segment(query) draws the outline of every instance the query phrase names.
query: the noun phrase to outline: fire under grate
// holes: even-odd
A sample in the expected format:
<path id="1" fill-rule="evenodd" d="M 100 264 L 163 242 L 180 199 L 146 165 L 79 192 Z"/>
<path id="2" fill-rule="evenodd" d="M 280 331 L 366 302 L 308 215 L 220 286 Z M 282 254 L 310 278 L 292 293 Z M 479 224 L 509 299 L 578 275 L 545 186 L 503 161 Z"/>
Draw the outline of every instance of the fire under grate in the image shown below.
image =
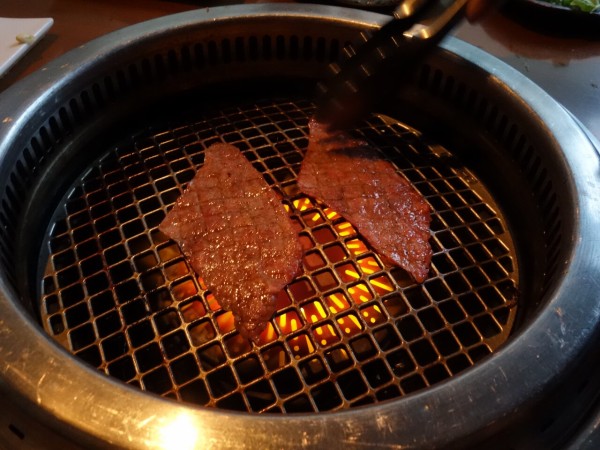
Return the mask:
<path id="1" fill-rule="evenodd" d="M 347 220 L 334 211 L 299 192 L 295 182 L 307 143 L 307 122 L 315 107 L 309 102 L 297 99 L 281 99 L 243 105 L 191 116 L 157 130 L 146 130 L 108 151 L 76 181 L 54 215 L 47 237 L 49 254 L 41 288 L 41 319 L 47 332 L 73 354 L 107 374 L 129 384 L 163 396 L 200 405 L 254 412 L 302 412 L 337 410 L 391 399 L 434 385 L 476 364 L 507 340 L 516 314 L 518 270 L 514 248 L 499 208 L 476 176 L 448 151 L 408 127 L 383 117 L 373 117 L 356 132 L 382 151 L 426 198 L 432 207 L 432 243 L 434 254 L 429 278 L 421 285 L 414 284 L 401 269 L 386 267 Z M 278 310 L 256 346 L 248 342 L 234 330 L 232 314 L 223 310 L 190 268 L 178 247 L 156 228 L 202 163 L 204 149 L 218 140 L 236 145 L 280 194 L 297 227 L 304 250 L 303 271 L 278 297 Z"/>

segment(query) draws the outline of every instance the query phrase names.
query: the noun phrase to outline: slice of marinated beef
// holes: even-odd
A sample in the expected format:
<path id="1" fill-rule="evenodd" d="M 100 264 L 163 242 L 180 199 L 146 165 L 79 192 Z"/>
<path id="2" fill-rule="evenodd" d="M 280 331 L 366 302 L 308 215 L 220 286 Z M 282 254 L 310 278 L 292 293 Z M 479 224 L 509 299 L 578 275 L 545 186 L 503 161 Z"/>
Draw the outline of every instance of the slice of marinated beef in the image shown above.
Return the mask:
<path id="1" fill-rule="evenodd" d="M 308 147 L 298 179 L 298 185 L 303 192 L 323 202 L 343 216 L 356 227 L 359 232 L 382 257 L 404 269 L 418 282 L 423 282 L 428 276 L 432 252 L 429 242 L 430 234 L 430 207 L 425 200 L 403 176 L 398 173 L 394 166 L 365 142 L 354 139 L 342 132 L 330 133 L 320 124 L 313 119 L 309 124 L 310 135 Z"/>
<path id="2" fill-rule="evenodd" d="M 223 308 L 232 311 L 238 331 L 255 342 L 275 311 L 275 296 L 296 276 L 301 264 L 302 252 L 298 237 L 291 220 L 278 196 L 236 147 L 226 144 L 214 144 L 206 150 L 204 163 L 158 228 L 177 242 L 194 270 L 201 277 Z"/>

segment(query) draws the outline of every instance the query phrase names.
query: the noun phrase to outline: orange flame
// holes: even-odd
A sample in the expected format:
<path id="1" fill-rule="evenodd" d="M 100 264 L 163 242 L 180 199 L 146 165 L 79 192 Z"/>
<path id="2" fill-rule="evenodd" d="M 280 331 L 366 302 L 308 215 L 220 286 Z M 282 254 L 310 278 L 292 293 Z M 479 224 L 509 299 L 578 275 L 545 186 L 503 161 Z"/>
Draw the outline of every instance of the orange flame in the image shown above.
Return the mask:
<path id="1" fill-rule="evenodd" d="M 340 217 L 338 213 L 329 208 L 325 208 L 323 211 L 328 219 L 331 220 L 332 220 L 336 219 Z"/>
<path id="2" fill-rule="evenodd" d="M 373 299 L 373 295 L 365 283 L 361 282 L 347 289 L 356 304 L 365 303 Z"/>
<path id="3" fill-rule="evenodd" d="M 311 340 L 307 334 L 301 334 L 292 338 L 288 342 L 289 346 L 295 359 L 299 359 L 314 352 L 315 348 Z"/>
<path id="4" fill-rule="evenodd" d="M 296 311 L 289 311 L 280 315 L 276 319 L 277 324 L 282 333 L 285 335 L 289 334 L 297 330 L 302 326 L 302 322 Z"/>
<path id="5" fill-rule="evenodd" d="M 369 280 L 369 283 L 374 287 L 375 291 L 379 294 L 384 294 L 395 291 L 395 289 L 391 281 L 385 276 L 379 276 L 381 277 L 374 278 Z"/>
<path id="6" fill-rule="evenodd" d="M 325 300 L 327 306 L 331 313 L 335 314 L 341 311 L 348 309 L 350 305 L 349 301 L 343 293 L 335 293 L 337 294 L 332 294 L 326 297 Z"/>
<path id="7" fill-rule="evenodd" d="M 211 311 L 217 311 L 221 309 L 221 307 L 217 300 L 215 296 L 211 293 L 206 296 L 206 300 L 209 307 Z"/>
<path id="8" fill-rule="evenodd" d="M 345 334 L 349 336 L 352 336 L 363 330 L 363 327 L 359 319 L 354 313 L 351 313 L 346 316 L 341 318 L 338 318 L 337 321 L 340 327 Z"/>
<path id="9" fill-rule="evenodd" d="M 378 262 L 372 257 L 367 257 L 358 261 L 359 267 L 363 273 L 370 275 L 378 271 L 382 270 L 382 268 Z"/>
<path id="10" fill-rule="evenodd" d="M 229 311 L 221 314 L 216 317 L 217 324 L 221 333 L 226 333 L 234 329 L 235 327 L 234 319 L 233 314 Z"/>
<path id="11" fill-rule="evenodd" d="M 324 347 L 332 344 L 339 341 L 340 339 L 334 327 L 330 323 L 322 326 L 318 327 L 313 330 L 313 334 L 315 338 L 320 345 Z"/>
<path id="12" fill-rule="evenodd" d="M 277 339 L 277 332 L 275 328 L 271 322 L 269 322 L 265 328 L 261 333 L 259 337 L 259 344 L 262 345 L 272 342 Z"/>
<path id="13" fill-rule="evenodd" d="M 386 319 L 385 315 L 382 311 L 378 305 L 373 305 L 366 308 L 361 311 L 361 313 L 366 322 L 371 325 L 376 325 L 385 321 Z"/>
<path id="14" fill-rule="evenodd" d="M 302 314 L 307 321 L 311 323 L 314 323 L 325 318 L 326 318 L 327 314 L 320 301 L 316 300 L 315 301 L 307 304 L 300 308 Z"/>
<path id="15" fill-rule="evenodd" d="M 368 251 L 368 249 L 366 245 L 362 240 L 358 239 L 355 239 L 351 240 L 346 243 L 346 247 L 355 255 L 359 255 L 364 253 Z"/>
<path id="16" fill-rule="evenodd" d="M 304 198 L 300 198 L 293 201 L 293 205 L 296 209 L 300 211 L 304 211 L 310 208 L 314 207 L 314 206 L 310 199 L 306 197 L 302 197 Z"/>

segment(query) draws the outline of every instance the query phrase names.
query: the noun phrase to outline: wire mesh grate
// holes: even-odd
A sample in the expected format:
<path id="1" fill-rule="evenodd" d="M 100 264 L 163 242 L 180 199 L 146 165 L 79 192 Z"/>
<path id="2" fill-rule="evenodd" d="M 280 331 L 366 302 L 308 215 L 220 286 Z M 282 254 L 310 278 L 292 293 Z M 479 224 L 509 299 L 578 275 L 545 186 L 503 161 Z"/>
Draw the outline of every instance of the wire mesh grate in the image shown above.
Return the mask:
<path id="1" fill-rule="evenodd" d="M 141 389 L 186 402 L 229 409 L 260 412 L 291 412 L 336 410 L 391 399 L 422 389 L 458 374 L 498 348 L 508 337 L 516 311 L 517 266 L 513 245 L 497 206 L 474 175 L 447 151 L 409 128 L 383 117 L 373 117 L 356 132 L 375 145 L 426 198 L 433 210 L 431 242 L 434 252 L 428 281 L 416 286 L 401 269 L 387 267 L 349 222 L 333 210 L 298 191 L 295 181 L 307 142 L 306 125 L 314 106 L 300 99 L 279 99 L 243 105 L 190 116 L 156 130 L 145 130 L 121 145 L 111 148 L 74 184 L 55 214 L 48 238 L 49 257 L 42 284 L 41 314 L 45 329 L 68 350 L 105 373 Z M 232 314 L 223 309 L 190 268 L 178 247 L 156 228 L 202 163 L 204 148 L 220 140 L 236 145 L 281 196 L 298 230 L 304 251 L 303 272 L 277 297 L 277 311 L 256 346 L 243 339 L 235 330 Z"/>

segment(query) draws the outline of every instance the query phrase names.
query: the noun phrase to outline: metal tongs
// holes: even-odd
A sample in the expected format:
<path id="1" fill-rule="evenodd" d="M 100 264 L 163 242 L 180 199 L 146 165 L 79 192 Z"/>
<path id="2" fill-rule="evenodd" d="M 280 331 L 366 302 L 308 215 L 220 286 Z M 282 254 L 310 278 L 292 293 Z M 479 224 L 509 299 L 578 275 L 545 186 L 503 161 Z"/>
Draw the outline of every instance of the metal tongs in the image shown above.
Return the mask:
<path id="1" fill-rule="evenodd" d="M 331 130 L 348 128 L 355 124 L 368 113 L 373 111 L 389 97 L 389 93 L 406 79 L 418 65 L 464 15 L 468 0 L 403 0 L 394 12 L 392 19 L 371 35 L 363 34 L 361 45 L 344 47 L 343 57 L 341 61 L 330 65 L 330 76 L 317 85 L 317 111 L 315 116 L 318 121 L 327 125 Z"/>

